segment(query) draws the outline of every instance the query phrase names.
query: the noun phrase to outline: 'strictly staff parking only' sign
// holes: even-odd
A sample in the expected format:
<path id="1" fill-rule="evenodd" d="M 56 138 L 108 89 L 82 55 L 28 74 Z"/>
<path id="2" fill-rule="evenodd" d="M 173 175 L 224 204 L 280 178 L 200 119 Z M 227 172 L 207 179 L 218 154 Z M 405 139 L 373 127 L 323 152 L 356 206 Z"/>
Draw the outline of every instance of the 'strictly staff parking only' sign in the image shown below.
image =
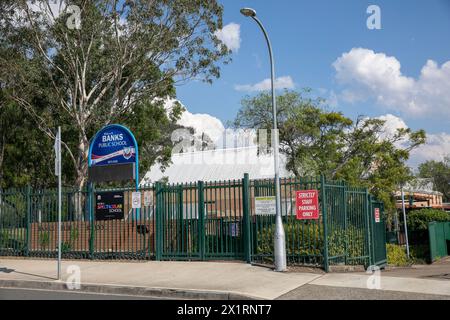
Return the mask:
<path id="1" fill-rule="evenodd" d="M 319 217 L 318 191 L 319 190 L 303 190 L 301 191 L 296 191 L 296 218 L 299 220 L 307 220 L 318 219 Z"/>

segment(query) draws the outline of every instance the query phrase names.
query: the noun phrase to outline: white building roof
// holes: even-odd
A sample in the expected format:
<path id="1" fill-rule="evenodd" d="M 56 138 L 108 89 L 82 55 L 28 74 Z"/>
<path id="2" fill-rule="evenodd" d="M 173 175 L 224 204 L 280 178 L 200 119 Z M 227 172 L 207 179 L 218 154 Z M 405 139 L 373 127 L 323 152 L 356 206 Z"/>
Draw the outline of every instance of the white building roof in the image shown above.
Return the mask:
<path id="1" fill-rule="evenodd" d="M 221 149 L 173 154 L 171 158 L 172 162 L 163 172 L 159 164 L 154 164 L 146 174 L 140 184 L 154 183 L 167 176 L 169 183 L 178 183 L 195 182 L 200 180 L 207 181 L 242 179 L 245 173 L 249 174 L 250 179 L 274 178 L 274 158 L 272 153 L 268 154 L 258 154 L 258 146 L 250 147 Z M 286 168 L 286 159 L 284 155 L 280 154 L 280 178 L 293 176 Z"/>
<path id="2" fill-rule="evenodd" d="M 431 178 L 416 178 L 411 181 L 410 182 L 405 184 L 404 189 L 405 192 L 416 193 L 420 193 L 438 195 L 442 195 L 442 193 L 438 191 L 434 190 L 434 180 Z"/>

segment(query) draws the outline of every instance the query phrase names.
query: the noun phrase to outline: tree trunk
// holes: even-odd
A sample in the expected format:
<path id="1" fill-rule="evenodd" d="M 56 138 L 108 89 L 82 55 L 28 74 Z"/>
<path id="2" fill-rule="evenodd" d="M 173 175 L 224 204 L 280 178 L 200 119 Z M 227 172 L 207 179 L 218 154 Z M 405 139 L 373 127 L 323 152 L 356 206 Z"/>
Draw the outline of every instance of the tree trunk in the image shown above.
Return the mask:
<path id="1" fill-rule="evenodd" d="M 74 198 L 75 220 L 82 220 L 85 215 L 83 215 L 84 202 L 88 200 L 88 194 L 83 191 L 86 186 L 87 181 L 88 177 L 88 161 L 89 143 L 87 138 L 85 134 L 80 134 L 78 146 L 77 169 L 76 167 L 77 176 L 75 181 L 75 185 L 77 192 Z"/>
<path id="2" fill-rule="evenodd" d="M 2 137 L 0 143 L 0 181 L 4 180 L 3 179 L 3 166 L 4 154 L 6 141 L 5 134 L 2 134 Z M 1 189 L 1 185 L 0 183 L 0 187 Z"/>

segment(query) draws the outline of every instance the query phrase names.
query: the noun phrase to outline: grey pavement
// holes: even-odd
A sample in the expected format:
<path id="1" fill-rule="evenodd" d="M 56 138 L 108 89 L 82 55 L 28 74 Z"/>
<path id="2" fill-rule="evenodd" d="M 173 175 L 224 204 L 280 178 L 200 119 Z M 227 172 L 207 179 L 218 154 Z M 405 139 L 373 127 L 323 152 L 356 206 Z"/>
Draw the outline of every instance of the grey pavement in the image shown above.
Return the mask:
<path id="1" fill-rule="evenodd" d="M 195 297 L 195 293 L 202 293 L 196 297 L 215 298 L 238 298 L 273 299 L 317 278 L 319 274 L 303 273 L 277 273 L 267 268 L 253 266 L 244 263 L 222 262 L 199 262 L 153 261 L 132 262 L 90 261 L 79 260 L 63 261 L 62 265 L 63 275 L 63 282 L 59 283 L 54 280 L 56 269 L 56 262 L 51 260 L 9 259 L 0 258 L 0 287 L 15 285 L 10 281 L 21 282 L 21 286 L 46 289 L 63 289 L 64 281 L 71 275 L 64 272 L 71 265 L 79 266 L 81 271 L 81 289 L 95 290 L 97 286 L 102 286 L 106 289 L 117 290 L 124 292 L 136 291 L 145 294 L 155 295 L 159 289 L 164 294 L 178 293 L 184 297 Z"/>
<path id="2" fill-rule="evenodd" d="M 368 274 L 355 272 L 347 273 L 325 273 L 307 271 L 278 273 L 268 268 L 254 266 L 240 262 L 203 262 L 155 261 L 105 261 L 65 260 L 62 265 L 63 282 L 55 281 L 56 265 L 55 260 L 46 260 L 0 257 L 0 287 L 7 288 L 54 290 L 66 290 L 66 281 L 71 275 L 65 272 L 68 267 L 74 265 L 80 267 L 81 277 L 81 291 L 95 293 L 191 299 L 260 299 L 293 298 L 298 299 L 318 297 L 341 297 L 347 299 L 354 299 L 358 297 L 378 299 L 389 297 L 400 299 L 426 299 L 430 294 L 437 298 L 450 297 L 450 281 L 439 278 L 402 277 L 397 272 L 395 276 L 390 276 L 390 271 L 380 273 L 378 290 L 368 290 L 368 283 L 373 283 L 374 276 Z"/>
<path id="3" fill-rule="evenodd" d="M 411 267 L 394 267 L 388 268 L 381 273 L 385 276 L 396 277 L 403 277 L 414 278 L 431 279 L 446 280 L 450 281 L 450 257 L 445 258 L 431 264 L 412 265 Z"/>

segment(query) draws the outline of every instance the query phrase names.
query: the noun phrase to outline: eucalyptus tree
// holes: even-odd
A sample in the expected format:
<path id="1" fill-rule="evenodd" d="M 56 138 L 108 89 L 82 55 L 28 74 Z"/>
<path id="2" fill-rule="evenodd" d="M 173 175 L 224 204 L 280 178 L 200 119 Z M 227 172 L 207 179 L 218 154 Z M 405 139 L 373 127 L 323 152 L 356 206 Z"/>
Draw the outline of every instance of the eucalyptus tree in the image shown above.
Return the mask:
<path id="1" fill-rule="evenodd" d="M 280 146 L 280 151 L 287 156 L 287 168 L 297 176 L 325 175 L 328 179 L 343 179 L 353 185 L 367 186 L 372 193 L 385 202 L 388 209 L 394 210 L 395 206 L 393 194 L 399 182 L 410 179 L 412 174 L 406 162 L 409 158 L 410 152 L 425 142 L 425 133 L 422 129 L 415 131 L 403 128 L 395 130 L 393 134 L 388 132 L 385 120 L 360 116 L 354 121 L 338 111 L 328 110 L 324 100 L 320 98 L 316 99 L 308 98 L 309 89 L 304 92 L 286 91 L 277 97 Z M 271 130 L 272 114 L 270 93 L 263 92 L 255 96 L 244 98 L 240 109 L 234 122 L 235 127 Z"/>
<path id="2" fill-rule="evenodd" d="M 222 26 L 222 6 L 214 0 L 63 0 L 5 0 L 0 2 L 0 41 L 2 52 L 0 56 L 0 84 L 10 98 L 34 119 L 38 128 L 49 137 L 54 139 L 54 127 L 62 122 L 71 140 L 62 142 L 76 175 L 75 183 L 79 189 L 85 185 L 87 177 L 87 162 L 89 139 L 99 128 L 112 122 L 135 118 L 136 114 L 144 114 L 141 109 L 142 105 L 160 110 L 162 101 L 158 97 L 175 96 L 175 86 L 194 80 L 210 82 L 220 76 L 219 63 L 228 63 L 230 50 L 214 35 Z M 46 99 L 47 110 L 37 110 L 36 99 Z M 166 117 L 173 120 L 175 113 Z M 45 87 L 39 86 L 43 82 L 47 83 Z"/>

